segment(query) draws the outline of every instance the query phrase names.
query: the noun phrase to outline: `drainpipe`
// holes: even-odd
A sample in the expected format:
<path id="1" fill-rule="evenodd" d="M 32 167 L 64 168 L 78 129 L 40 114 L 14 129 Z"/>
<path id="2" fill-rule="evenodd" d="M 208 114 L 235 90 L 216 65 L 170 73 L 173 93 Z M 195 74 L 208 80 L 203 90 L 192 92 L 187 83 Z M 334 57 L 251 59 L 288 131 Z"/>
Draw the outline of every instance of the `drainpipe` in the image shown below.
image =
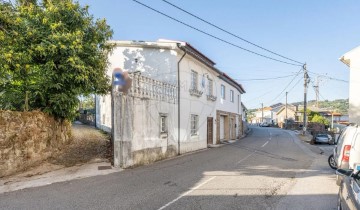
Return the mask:
<path id="1" fill-rule="evenodd" d="M 95 93 L 94 98 L 94 103 L 95 101 L 94 105 L 95 103 L 95 109 L 94 107 L 95 110 L 94 123 L 95 121 L 94 125 L 95 123 L 94 127 L 97 128 L 97 123 L 96 125 L 97 116 L 96 118 L 97 112 L 97 107 L 96 103 L 98 103 L 96 101 L 97 97 Z"/>
<path id="2" fill-rule="evenodd" d="M 177 43 L 177 47 L 181 50 L 185 52 L 184 53 L 180 59 L 177 64 L 178 87 L 178 155 L 180 155 L 180 63 L 187 53 L 187 52 L 180 47 L 180 43 Z"/>

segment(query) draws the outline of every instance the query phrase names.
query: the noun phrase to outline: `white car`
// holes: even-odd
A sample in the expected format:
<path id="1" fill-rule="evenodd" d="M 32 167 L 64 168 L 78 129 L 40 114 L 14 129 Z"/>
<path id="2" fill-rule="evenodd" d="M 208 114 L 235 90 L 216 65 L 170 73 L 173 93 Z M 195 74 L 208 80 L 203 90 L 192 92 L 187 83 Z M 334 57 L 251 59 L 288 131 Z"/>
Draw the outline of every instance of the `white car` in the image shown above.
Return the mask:
<path id="1" fill-rule="evenodd" d="M 339 137 L 337 142 L 337 146 L 334 149 L 334 157 L 338 168 L 341 169 L 354 169 L 356 163 L 360 163 L 360 127 L 359 129 L 357 125 L 350 125 L 343 130 Z M 341 180 L 339 176 L 337 176 L 337 184 L 340 185 Z"/>

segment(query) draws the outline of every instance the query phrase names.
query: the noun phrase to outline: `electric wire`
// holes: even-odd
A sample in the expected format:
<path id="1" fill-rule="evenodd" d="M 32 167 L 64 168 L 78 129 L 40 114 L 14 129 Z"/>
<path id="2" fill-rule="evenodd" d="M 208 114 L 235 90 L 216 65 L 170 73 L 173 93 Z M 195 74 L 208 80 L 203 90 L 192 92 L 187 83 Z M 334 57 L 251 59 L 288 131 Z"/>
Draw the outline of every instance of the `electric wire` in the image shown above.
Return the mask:
<path id="1" fill-rule="evenodd" d="M 265 78 L 253 79 L 234 79 L 237 81 L 255 81 L 260 80 L 258 81 L 271 80 L 285 78 L 290 77 L 295 75 L 297 74 L 292 74 L 290 75 L 282 76 L 269 78 Z"/>
<path id="2" fill-rule="evenodd" d="M 335 78 L 331 77 L 327 75 L 317 73 L 309 71 L 308 72 L 315 75 L 322 76 L 331 80 L 338 81 L 342 82 L 349 83 L 349 81 Z"/>
<path id="3" fill-rule="evenodd" d="M 162 12 L 151 7 L 143 3 L 136 0 L 131 0 L 155 12 L 164 16 L 181 24 L 199 32 L 227 44 L 240 49 L 244 51 L 248 52 L 261 57 L 265 58 L 282 63 L 295 66 L 303 66 L 303 65 L 291 63 L 274 58 L 264 55 L 261 54 L 242 47 L 238 45 L 221 38 L 218 37 L 202 30 L 188 24 Z"/>
<path id="4" fill-rule="evenodd" d="M 318 91 L 315 89 L 315 85 L 314 81 L 310 80 L 310 82 L 312 83 L 312 87 L 314 90 L 316 94 L 317 91 L 319 95 L 323 100 L 327 100 L 320 94 L 320 91 Z"/>
<path id="5" fill-rule="evenodd" d="M 300 81 L 302 81 L 303 78 L 301 76 L 299 79 L 292 88 L 287 91 L 289 93 L 298 85 Z M 281 101 L 285 96 L 284 94 L 283 97 L 282 97 L 278 100 Z"/>
<path id="6" fill-rule="evenodd" d="M 250 99 L 246 101 L 244 101 L 244 103 L 248 103 L 255 100 L 260 98 L 265 95 L 273 91 L 274 90 L 269 90 L 271 91 L 268 91 L 261 95 L 257 97 Z"/>
<path id="7" fill-rule="evenodd" d="M 293 78 L 286 86 L 275 98 L 268 103 L 269 105 L 271 103 L 280 97 L 283 93 L 290 85 L 300 73 L 303 69 L 300 69 L 297 73 Z"/>
<path id="8" fill-rule="evenodd" d="M 303 64 L 303 63 L 290 58 L 284 56 L 273 51 L 267 49 L 258 45 L 243 38 L 216 25 L 198 16 L 193 14 L 186 10 L 166 0 L 161 0 L 164 2 L 172 6 L 197 19 L 220 30 L 228 34 L 245 42 L 261 49 L 268 52 L 283 58 L 294 62 L 299 64 Z"/>

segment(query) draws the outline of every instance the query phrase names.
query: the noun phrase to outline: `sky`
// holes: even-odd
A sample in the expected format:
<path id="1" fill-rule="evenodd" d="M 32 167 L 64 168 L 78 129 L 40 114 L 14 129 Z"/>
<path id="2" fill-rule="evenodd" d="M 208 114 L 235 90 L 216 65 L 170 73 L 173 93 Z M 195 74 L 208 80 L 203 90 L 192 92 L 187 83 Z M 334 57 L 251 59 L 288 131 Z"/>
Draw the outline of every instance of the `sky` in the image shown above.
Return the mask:
<path id="1" fill-rule="evenodd" d="M 338 60 L 343 54 L 360 45 L 360 1 L 356 0 L 339 1 L 335 0 L 304 0 L 298 1 L 276 0 L 169 0 L 168 1 L 207 21 L 262 47 L 302 63 L 306 63 L 310 78 L 308 93 L 308 100 L 315 100 L 315 92 L 313 87 L 319 79 L 320 100 L 348 99 L 349 68 Z M 304 87 L 303 74 L 300 67 L 286 64 L 261 57 L 227 44 L 174 21 L 151 10 L 131 0 L 79 0 L 80 4 L 90 6 L 89 11 L 96 18 L 105 18 L 114 31 L 113 40 L 132 40 L 155 41 L 161 38 L 166 39 L 185 41 L 189 43 L 216 63 L 216 67 L 238 81 L 245 89 L 246 93 L 242 95 L 242 101 L 247 108 L 260 108 L 262 103 L 266 106 L 281 102 L 285 104 L 285 92 L 288 92 L 288 103 L 304 101 Z M 249 44 L 202 22 L 160 0 L 137 0 L 168 15 L 215 36 L 249 50 L 277 59 L 291 62 Z M 283 77 L 278 79 L 268 78 Z"/>

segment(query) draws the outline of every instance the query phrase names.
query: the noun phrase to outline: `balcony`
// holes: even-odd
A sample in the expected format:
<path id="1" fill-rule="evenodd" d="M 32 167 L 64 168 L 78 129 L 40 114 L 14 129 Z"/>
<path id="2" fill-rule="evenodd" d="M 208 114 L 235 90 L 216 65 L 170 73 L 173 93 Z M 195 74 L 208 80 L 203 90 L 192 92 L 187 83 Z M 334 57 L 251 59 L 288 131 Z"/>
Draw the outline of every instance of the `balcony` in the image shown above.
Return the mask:
<path id="1" fill-rule="evenodd" d="M 190 94 L 190 95 L 200 97 L 202 96 L 203 92 L 197 89 L 191 89 L 189 90 Z"/>
<path id="2" fill-rule="evenodd" d="M 217 97 L 213 95 L 207 95 L 207 100 L 214 101 L 218 100 L 217 99 Z"/>
<path id="3" fill-rule="evenodd" d="M 132 85 L 128 92 L 129 95 L 135 97 L 145 99 L 155 100 L 167 102 L 176 104 L 177 102 L 177 86 L 166 82 L 156 80 L 145 76 L 140 74 L 133 74 L 133 73 L 129 75 L 132 79 Z"/>

